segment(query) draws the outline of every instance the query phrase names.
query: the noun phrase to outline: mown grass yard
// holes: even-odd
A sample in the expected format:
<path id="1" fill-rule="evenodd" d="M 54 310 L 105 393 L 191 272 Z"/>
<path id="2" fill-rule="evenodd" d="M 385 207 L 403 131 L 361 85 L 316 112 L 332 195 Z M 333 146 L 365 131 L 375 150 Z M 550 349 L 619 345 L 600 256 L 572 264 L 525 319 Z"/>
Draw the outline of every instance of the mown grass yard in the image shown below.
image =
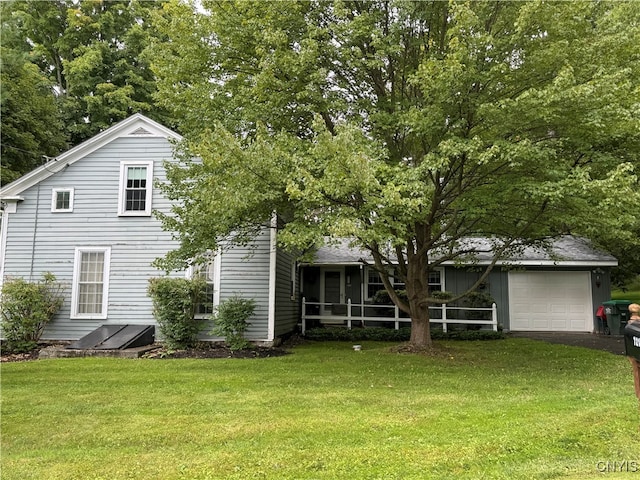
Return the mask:
<path id="1" fill-rule="evenodd" d="M 615 300 L 627 300 L 631 301 L 635 303 L 640 303 L 640 275 L 635 280 L 630 282 L 626 285 L 624 289 L 617 289 L 612 292 L 611 298 Z"/>
<path id="2" fill-rule="evenodd" d="M 640 415 L 628 359 L 603 352 L 520 339 L 481 342 L 438 342 L 442 354 L 435 356 L 393 353 L 388 343 L 364 342 L 362 352 L 355 352 L 348 343 L 310 343 L 295 347 L 290 355 L 268 359 L 182 360 L 63 359 L 7 364 L 2 365 L 2 480 L 55 479 L 461 479 L 640 478 Z"/>

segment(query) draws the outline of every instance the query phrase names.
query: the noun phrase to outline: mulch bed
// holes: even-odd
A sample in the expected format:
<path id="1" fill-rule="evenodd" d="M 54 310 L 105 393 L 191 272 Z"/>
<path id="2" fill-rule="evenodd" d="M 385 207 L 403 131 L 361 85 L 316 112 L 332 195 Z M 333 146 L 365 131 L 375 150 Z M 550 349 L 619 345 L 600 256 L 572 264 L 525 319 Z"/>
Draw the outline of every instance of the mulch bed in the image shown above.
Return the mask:
<path id="1" fill-rule="evenodd" d="M 5 362 L 18 362 L 36 360 L 38 359 L 40 348 L 25 353 L 9 354 L 5 354 L 3 351 L 0 357 L 0 362 L 4 363 Z"/>
<path id="2" fill-rule="evenodd" d="M 161 345 L 145 354 L 141 358 L 158 359 L 177 359 L 182 358 L 205 359 L 230 358 L 266 358 L 282 356 L 291 353 L 286 349 L 297 342 L 290 339 L 286 343 L 279 347 L 269 347 L 255 346 L 248 349 L 231 351 L 226 345 L 208 342 L 202 342 L 198 344 L 196 348 L 184 350 L 168 350 Z M 37 360 L 41 349 L 53 346 L 61 346 L 57 344 L 42 343 L 36 349 L 25 353 L 7 354 L 0 348 L 0 362 L 21 362 Z"/>
<path id="3" fill-rule="evenodd" d="M 255 346 L 249 349 L 237 350 L 232 350 L 223 345 L 204 342 L 195 348 L 183 350 L 176 350 L 170 351 L 163 347 L 160 347 L 142 356 L 142 358 L 159 359 L 185 358 L 202 359 L 231 358 L 265 358 L 282 356 L 290 353 L 286 350 L 278 347 L 263 347 Z"/>
<path id="4" fill-rule="evenodd" d="M 265 358 L 281 356 L 289 354 L 288 348 L 308 340 L 293 335 L 278 347 L 256 347 L 246 350 L 232 351 L 222 344 L 206 342 L 201 342 L 196 349 L 169 351 L 160 345 L 143 356 L 143 358 L 156 359 L 192 358 L 198 359 L 235 358 Z M 525 337 L 549 342 L 608 351 L 615 354 L 624 355 L 624 338 L 620 336 L 608 336 L 588 334 L 567 334 L 555 333 L 541 334 L 523 333 L 517 334 L 513 333 L 508 336 L 517 337 Z M 20 362 L 38 360 L 40 349 L 52 346 L 44 343 L 31 352 L 16 354 L 5 354 L 0 344 L 0 362 Z M 398 353 L 416 353 L 413 349 L 407 348 L 405 344 L 396 347 Z M 449 353 L 441 349 L 436 349 L 428 354 L 445 356 Z"/>

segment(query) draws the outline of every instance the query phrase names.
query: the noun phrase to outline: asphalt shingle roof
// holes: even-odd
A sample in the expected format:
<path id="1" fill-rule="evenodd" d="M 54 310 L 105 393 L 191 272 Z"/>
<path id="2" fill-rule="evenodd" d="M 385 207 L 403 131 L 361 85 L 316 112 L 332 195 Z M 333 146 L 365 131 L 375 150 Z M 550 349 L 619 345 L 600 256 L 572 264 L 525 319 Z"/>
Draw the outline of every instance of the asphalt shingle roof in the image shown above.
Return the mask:
<path id="1" fill-rule="evenodd" d="M 503 259 L 499 264 L 509 264 L 527 266 L 617 266 L 617 259 L 611 255 L 595 248 L 587 239 L 571 236 L 562 236 L 549 241 L 550 245 L 550 250 L 532 246 L 525 247 L 517 256 Z M 319 265 L 343 265 L 369 263 L 374 263 L 370 253 L 350 245 L 350 240 L 345 239 L 333 244 L 320 247 L 316 253 L 312 264 Z M 466 241 L 480 252 L 477 256 L 479 264 L 488 263 L 491 259 L 491 242 L 486 239 L 473 238 Z"/>

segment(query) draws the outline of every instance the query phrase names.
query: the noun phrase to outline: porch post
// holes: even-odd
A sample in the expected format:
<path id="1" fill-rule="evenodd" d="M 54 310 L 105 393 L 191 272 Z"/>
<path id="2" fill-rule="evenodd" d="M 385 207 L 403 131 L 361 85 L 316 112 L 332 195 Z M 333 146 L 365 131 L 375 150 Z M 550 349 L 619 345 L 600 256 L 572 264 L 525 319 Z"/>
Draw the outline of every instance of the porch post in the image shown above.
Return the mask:
<path id="1" fill-rule="evenodd" d="M 306 304 L 305 306 L 306 301 L 305 297 L 302 297 L 302 302 L 301 323 L 301 328 L 302 332 L 301 332 L 303 336 L 305 335 L 306 327 Z"/>
<path id="2" fill-rule="evenodd" d="M 350 297 L 347 301 L 347 327 L 350 331 L 352 328 L 352 323 L 351 316 L 352 318 L 351 309 L 351 301 Z"/>
<path id="3" fill-rule="evenodd" d="M 399 330 L 399 309 L 397 305 L 394 305 L 394 310 L 395 326 L 395 330 Z"/>
<path id="4" fill-rule="evenodd" d="M 497 331 L 498 322 L 497 321 L 497 306 L 495 302 L 492 305 L 492 321 L 493 331 Z"/>
<path id="5" fill-rule="evenodd" d="M 443 324 L 442 322 L 443 328 L 443 332 L 446 333 L 447 331 L 447 321 L 446 323 L 447 315 L 447 309 L 446 304 L 442 304 L 442 316 Z"/>

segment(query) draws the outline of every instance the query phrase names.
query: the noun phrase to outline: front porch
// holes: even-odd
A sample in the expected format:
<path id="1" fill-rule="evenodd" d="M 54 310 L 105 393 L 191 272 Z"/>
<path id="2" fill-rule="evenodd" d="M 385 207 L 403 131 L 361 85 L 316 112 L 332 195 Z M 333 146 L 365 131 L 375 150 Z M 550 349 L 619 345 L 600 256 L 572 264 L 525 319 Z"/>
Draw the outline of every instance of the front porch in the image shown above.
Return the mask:
<path id="1" fill-rule="evenodd" d="M 343 326 L 350 329 L 354 326 L 362 327 L 371 326 L 384 326 L 398 330 L 402 326 L 410 326 L 411 319 L 395 305 L 382 305 L 354 303 L 349 298 L 346 303 L 339 303 L 309 302 L 303 296 L 302 301 L 302 334 L 312 326 Z M 489 327 L 494 331 L 498 330 L 497 306 L 494 302 L 491 307 L 483 308 L 474 308 L 442 305 L 430 307 L 430 324 L 440 324 L 444 332 L 448 331 L 448 325 L 468 325 Z"/>
<path id="2" fill-rule="evenodd" d="M 306 329 L 323 326 L 343 326 L 349 329 L 356 327 L 379 326 L 397 329 L 410 326 L 411 318 L 399 309 L 388 300 L 380 303 L 379 294 L 385 290 L 377 272 L 361 263 L 346 263 L 344 258 L 336 258 L 336 263 L 329 263 L 327 258 L 321 265 L 307 265 L 302 269 L 301 280 L 302 289 L 301 328 L 303 335 Z M 498 307 L 494 302 L 492 305 L 474 306 L 440 304 L 430 307 L 430 324 L 440 325 L 445 333 L 451 326 L 466 325 L 472 328 L 488 328 L 498 331 Z M 429 277 L 429 286 L 432 291 L 445 291 L 445 273 L 443 267 L 431 271 Z M 403 285 L 390 273 L 390 278 L 396 287 L 403 289 Z M 464 289 L 468 286 L 459 281 L 456 287 Z M 471 282 L 476 281 L 470 277 L 467 281 Z"/>

